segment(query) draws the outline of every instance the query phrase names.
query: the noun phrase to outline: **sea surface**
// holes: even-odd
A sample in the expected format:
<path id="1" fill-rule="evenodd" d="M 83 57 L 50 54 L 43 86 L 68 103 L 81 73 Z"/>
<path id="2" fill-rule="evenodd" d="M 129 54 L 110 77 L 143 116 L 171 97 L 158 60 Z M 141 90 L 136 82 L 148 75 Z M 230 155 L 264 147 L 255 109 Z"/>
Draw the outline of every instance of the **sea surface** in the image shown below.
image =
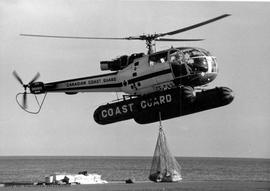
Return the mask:
<path id="1" fill-rule="evenodd" d="M 88 173 L 96 173 L 102 175 L 102 179 L 109 181 L 122 181 L 131 178 L 137 181 L 147 181 L 151 165 L 152 157 L 100 157 L 60 156 L 26 156 L 14 157 L 2 156 L 0 159 L 0 182 L 32 182 L 45 181 L 45 176 L 58 172 L 75 173 L 82 171 L 88 171 Z M 215 158 L 193 157 L 175 157 L 181 166 L 181 172 L 183 180 L 192 181 L 222 180 L 245 181 L 270 181 L 270 159 L 258 159 L 236 158 Z"/>

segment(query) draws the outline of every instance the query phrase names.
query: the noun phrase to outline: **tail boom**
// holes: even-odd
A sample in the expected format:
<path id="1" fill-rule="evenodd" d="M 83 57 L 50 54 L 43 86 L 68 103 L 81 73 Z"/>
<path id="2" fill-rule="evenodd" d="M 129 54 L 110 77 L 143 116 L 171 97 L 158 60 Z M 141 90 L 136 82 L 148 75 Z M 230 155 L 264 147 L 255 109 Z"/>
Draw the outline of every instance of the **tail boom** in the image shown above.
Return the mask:
<path id="1" fill-rule="evenodd" d="M 33 84 L 30 88 L 31 93 L 37 94 L 41 93 L 50 92 L 63 92 L 69 94 L 74 94 L 80 92 L 117 92 L 121 91 L 122 83 L 118 81 L 117 72 L 113 72 L 115 73 L 112 73 L 101 75 L 92 76 L 67 80 L 48 83 L 37 82 Z"/>

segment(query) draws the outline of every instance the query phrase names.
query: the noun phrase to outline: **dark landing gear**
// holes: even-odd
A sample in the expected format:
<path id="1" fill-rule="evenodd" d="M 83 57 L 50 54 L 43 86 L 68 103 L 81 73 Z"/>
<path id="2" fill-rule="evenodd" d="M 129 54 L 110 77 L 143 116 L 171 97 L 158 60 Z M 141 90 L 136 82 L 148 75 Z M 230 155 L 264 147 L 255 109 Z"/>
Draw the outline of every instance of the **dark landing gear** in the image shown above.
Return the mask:
<path id="1" fill-rule="evenodd" d="M 191 87 L 183 86 L 184 87 L 179 87 L 146 95 L 133 97 L 128 96 L 128 99 L 106 104 L 101 106 L 97 108 L 94 114 L 94 118 L 97 123 L 102 124 L 108 124 L 133 118 L 137 123 L 142 124 L 157 122 L 160 120 L 159 113 L 160 111 L 162 115 L 160 119 L 165 120 L 211 109 L 223 106 L 231 103 L 233 99 L 232 90 L 228 88 L 224 87 L 219 87 L 211 89 L 196 91 Z"/>

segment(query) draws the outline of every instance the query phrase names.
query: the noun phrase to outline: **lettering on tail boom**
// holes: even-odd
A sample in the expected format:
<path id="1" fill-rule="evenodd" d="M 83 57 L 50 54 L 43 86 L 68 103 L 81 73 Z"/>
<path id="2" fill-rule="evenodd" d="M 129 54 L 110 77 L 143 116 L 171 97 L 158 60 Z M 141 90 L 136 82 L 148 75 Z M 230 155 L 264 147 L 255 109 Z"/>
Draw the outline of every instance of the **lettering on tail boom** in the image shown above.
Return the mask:
<path id="1" fill-rule="evenodd" d="M 87 85 L 101 84 L 102 82 L 105 83 L 109 82 L 113 82 L 117 81 L 116 77 L 108 77 L 108 78 L 92 79 L 79 81 L 71 82 L 67 82 L 67 87 L 73 87 Z"/>

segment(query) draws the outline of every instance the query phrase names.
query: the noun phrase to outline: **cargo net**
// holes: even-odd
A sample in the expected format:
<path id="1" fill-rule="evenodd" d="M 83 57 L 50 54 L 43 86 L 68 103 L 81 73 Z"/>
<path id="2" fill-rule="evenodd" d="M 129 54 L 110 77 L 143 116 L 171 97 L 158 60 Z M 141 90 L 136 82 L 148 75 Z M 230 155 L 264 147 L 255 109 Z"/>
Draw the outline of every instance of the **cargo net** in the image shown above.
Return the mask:
<path id="1" fill-rule="evenodd" d="M 152 161 L 149 178 L 151 181 L 160 182 L 176 182 L 182 180 L 181 173 L 180 175 L 181 168 L 179 164 L 169 150 L 164 132 L 163 131 L 162 127 L 159 128 L 159 133 L 154 154 Z"/>

